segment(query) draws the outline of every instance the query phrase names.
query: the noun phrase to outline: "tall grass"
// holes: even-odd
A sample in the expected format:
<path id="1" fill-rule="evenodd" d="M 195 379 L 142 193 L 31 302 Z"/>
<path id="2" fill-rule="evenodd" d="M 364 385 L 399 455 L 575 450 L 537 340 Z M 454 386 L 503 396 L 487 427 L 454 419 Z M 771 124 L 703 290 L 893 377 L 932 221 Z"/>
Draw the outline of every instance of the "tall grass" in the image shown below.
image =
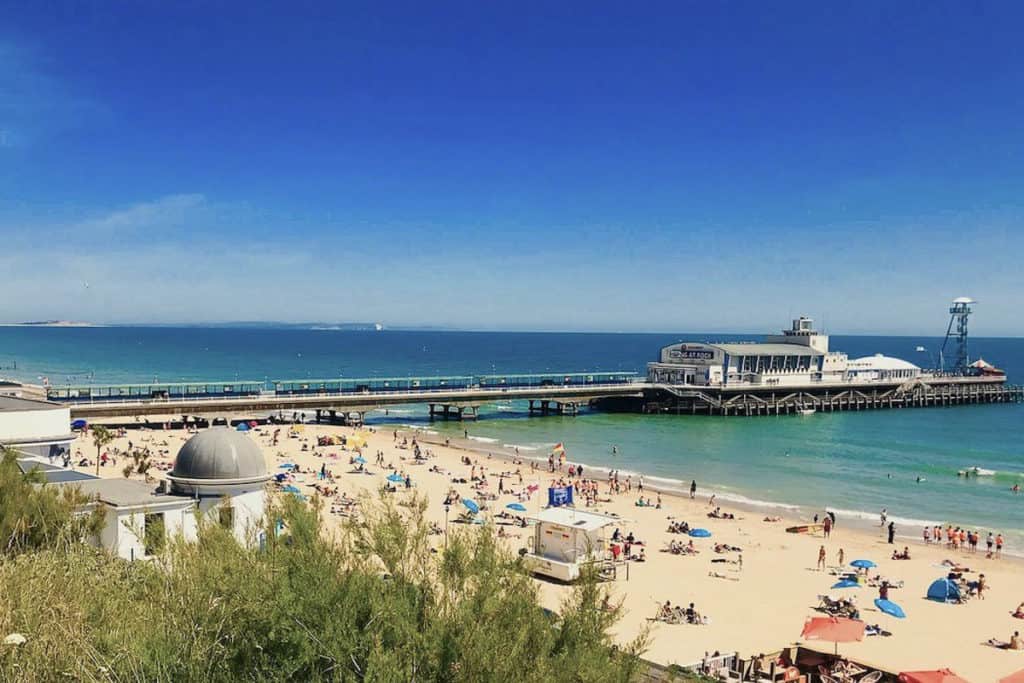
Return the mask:
<path id="1" fill-rule="evenodd" d="M 605 589 L 590 577 L 576 588 L 555 616 L 541 609 L 536 585 L 521 568 L 519 558 L 505 551 L 488 528 L 451 533 L 446 549 L 432 549 L 422 500 L 400 509 L 386 499 L 368 505 L 362 525 L 349 525 L 333 538 L 324 534 L 319 504 L 307 505 L 290 496 L 271 507 L 266 523 L 268 530 L 283 520 L 285 532 L 270 537 L 262 549 L 244 547 L 218 525 L 202 522 L 197 544 L 171 540 L 156 561 L 129 563 L 77 542 L 8 555 L 0 561 L 0 637 L 14 631 L 27 636 L 24 646 L 0 646 L 0 680 L 77 681 L 626 681 L 636 679 L 643 640 L 615 648 L 608 633 L 618 614 L 602 607 Z"/>

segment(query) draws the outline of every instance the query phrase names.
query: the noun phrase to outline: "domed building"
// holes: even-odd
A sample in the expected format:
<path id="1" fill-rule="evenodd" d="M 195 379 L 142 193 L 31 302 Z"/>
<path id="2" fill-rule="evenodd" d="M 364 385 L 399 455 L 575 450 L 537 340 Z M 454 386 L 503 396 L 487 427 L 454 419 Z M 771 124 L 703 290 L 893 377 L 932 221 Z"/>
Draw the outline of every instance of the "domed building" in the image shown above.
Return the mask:
<path id="1" fill-rule="evenodd" d="M 197 512 L 229 529 L 242 544 L 251 545 L 259 541 L 259 526 L 263 520 L 266 501 L 265 483 L 271 478 L 260 450 L 248 435 L 223 427 L 213 427 L 194 436 L 183 445 L 167 478 L 169 486 L 154 487 L 141 481 L 116 478 L 98 478 L 86 473 L 65 471 L 59 468 L 43 474 L 56 486 L 73 485 L 91 500 L 82 510 L 90 510 L 101 503 L 105 510 L 105 522 L 92 542 L 127 560 L 150 559 L 164 547 L 167 539 L 176 536 L 192 542 L 198 537 Z"/>
<path id="2" fill-rule="evenodd" d="M 266 500 L 265 484 L 270 478 L 262 452 L 247 434 L 225 427 L 211 427 L 190 438 L 178 452 L 173 469 L 167 475 L 171 494 L 193 498 L 202 514 L 215 516 L 222 525 L 231 529 L 241 542 L 252 542 L 251 532 L 262 522 Z"/>

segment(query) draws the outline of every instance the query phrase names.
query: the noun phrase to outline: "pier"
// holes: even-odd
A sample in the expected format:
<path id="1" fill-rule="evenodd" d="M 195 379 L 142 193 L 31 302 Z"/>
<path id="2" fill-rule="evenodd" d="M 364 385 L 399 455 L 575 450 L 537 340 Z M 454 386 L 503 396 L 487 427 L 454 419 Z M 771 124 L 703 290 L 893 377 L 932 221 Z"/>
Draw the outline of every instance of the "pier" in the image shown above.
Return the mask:
<path id="1" fill-rule="evenodd" d="M 612 397 L 598 401 L 598 407 L 613 410 L 625 410 L 629 412 L 731 416 L 756 416 L 827 412 L 953 406 L 974 404 L 1013 403 L 1024 401 L 1024 387 L 1005 384 L 992 378 L 950 376 L 922 379 L 900 383 L 809 385 L 788 387 L 784 390 L 748 387 L 695 387 L 663 384 L 647 386 L 640 404 Z"/>
<path id="2" fill-rule="evenodd" d="M 641 399 L 644 385 L 632 372 L 621 373 L 552 373 L 534 375 L 421 377 L 325 380 L 277 381 L 270 383 L 251 381 L 49 387 L 44 394 L 48 400 L 69 404 L 72 417 L 77 419 L 167 416 L 199 418 L 206 421 L 231 415 L 252 415 L 279 413 L 298 413 L 311 418 L 349 424 L 362 422 L 368 412 L 394 406 L 416 404 L 427 405 L 431 419 L 476 420 L 482 405 L 519 400 L 528 402 L 531 415 L 574 415 L 597 399 L 615 396 Z"/>
<path id="3" fill-rule="evenodd" d="M 574 416 L 586 408 L 615 412 L 736 417 L 1024 402 L 1024 387 L 1005 384 L 1004 377 L 926 374 L 899 380 L 808 382 L 783 386 L 740 384 L 699 385 L 641 380 L 633 373 L 557 373 L 538 375 L 414 377 L 339 380 L 259 381 L 48 387 L 45 398 L 70 405 L 72 418 L 137 418 L 161 416 L 207 421 L 237 416 L 256 417 L 275 413 L 342 424 L 362 424 L 367 413 L 402 405 L 426 405 L 431 420 L 478 420 L 482 406 L 522 400 L 529 416 Z"/>

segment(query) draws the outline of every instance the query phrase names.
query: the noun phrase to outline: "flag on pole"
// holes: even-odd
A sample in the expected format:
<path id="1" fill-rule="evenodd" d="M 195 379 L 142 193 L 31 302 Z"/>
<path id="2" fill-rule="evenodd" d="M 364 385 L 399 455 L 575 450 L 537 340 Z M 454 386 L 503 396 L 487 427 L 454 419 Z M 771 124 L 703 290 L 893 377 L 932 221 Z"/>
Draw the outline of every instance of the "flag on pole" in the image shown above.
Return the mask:
<path id="1" fill-rule="evenodd" d="M 560 442 L 554 446 L 552 450 L 552 454 L 565 454 L 565 449 L 563 443 Z"/>

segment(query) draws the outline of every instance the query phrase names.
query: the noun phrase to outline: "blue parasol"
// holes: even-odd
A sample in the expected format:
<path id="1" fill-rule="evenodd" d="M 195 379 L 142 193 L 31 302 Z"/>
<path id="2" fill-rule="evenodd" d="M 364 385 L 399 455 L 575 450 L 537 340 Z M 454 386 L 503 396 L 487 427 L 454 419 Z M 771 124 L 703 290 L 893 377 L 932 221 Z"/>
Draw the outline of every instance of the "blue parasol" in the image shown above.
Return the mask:
<path id="1" fill-rule="evenodd" d="M 387 477 L 387 480 L 391 482 L 398 483 L 404 482 L 404 478 L 398 474 L 392 474 Z"/>
<path id="2" fill-rule="evenodd" d="M 689 531 L 689 536 L 699 538 L 707 538 L 713 536 L 709 530 L 701 528 L 696 528 Z"/>
<path id="3" fill-rule="evenodd" d="M 480 511 L 479 505 L 473 500 L 468 498 L 461 499 L 463 504 L 471 513 L 475 514 Z"/>
<path id="4" fill-rule="evenodd" d="M 249 431 L 250 428 L 248 424 L 244 422 L 240 422 L 236 427 L 236 431 L 242 432 Z"/>
<path id="5" fill-rule="evenodd" d="M 287 493 L 300 494 L 301 492 L 299 488 L 293 485 L 289 484 L 289 485 L 284 486 L 282 490 Z"/>
<path id="6" fill-rule="evenodd" d="M 283 463 L 278 466 L 278 468 L 283 469 L 292 469 L 296 466 L 292 463 Z"/>
<path id="7" fill-rule="evenodd" d="M 874 603 L 877 608 L 884 613 L 897 618 L 902 619 L 906 617 L 905 613 L 901 607 L 895 603 L 889 600 L 880 598 L 874 600 Z"/>
<path id="8" fill-rule="evenodd" d="M 873 568 L 878 566 L 872 561 L 865 559 L 859 559 L 851 562 L 849 566 L 865 569 Z"/>
<path id="9" fill-rule="evenodd" d="M 361 456 L 356 456 L 358 457 L 354 458 L 354 462 L 360 464 L 365 464 L 367 463 L 366 459 Z"/>
<path id="10" fill-rule="evenodd" d="M 525 512 L 528 510 L 523 504 L 514 502 L 507 505 L 506 504 L 506 508 L 514 511 L 521 512 Z"/>
<path id="11" fill-rule="evenodd" d="M 832 589 L 855 588 L 859 588 L 861 587 L 859 583 L 855 581 L 847 579 L 843 579 L 831 586 Z"/>
<path id="12" fill-rule="evenodd" d="M 79 430 L 85 429 L 88 424 L 86 420 L 82 419 L 75 419 L 71 424 L 72 429 Z"/>

